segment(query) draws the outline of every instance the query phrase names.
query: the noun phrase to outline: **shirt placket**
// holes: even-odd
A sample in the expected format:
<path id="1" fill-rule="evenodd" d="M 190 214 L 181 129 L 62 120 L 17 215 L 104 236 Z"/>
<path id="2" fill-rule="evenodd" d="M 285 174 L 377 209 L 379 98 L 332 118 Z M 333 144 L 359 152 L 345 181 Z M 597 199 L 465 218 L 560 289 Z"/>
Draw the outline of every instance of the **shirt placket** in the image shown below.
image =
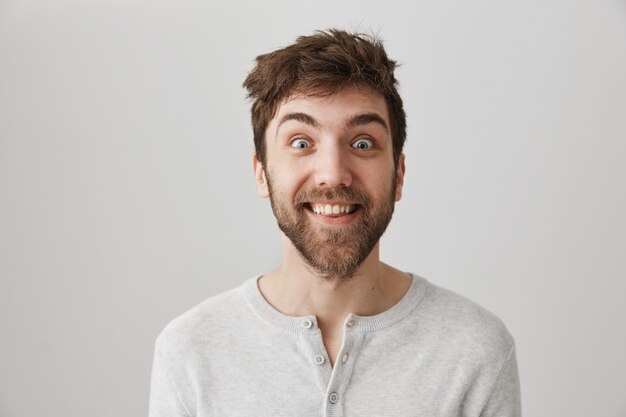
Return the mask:
<path id="1" fill-rule="evenodd" d="M 325 417 L 341 417 L 345 415 L 345 403 L 344 399 L 354 367 L 355 361 L 363 339 L 363 332 L 359 331 L 359 318 L 351 313 L 344 322 L 343 342 L 333 367 L 332 368 L 319 329 L 314 333 L 302 334 L 305 353 L 311 362 L 314 378 L 323 396 L 322 411 L 321 415 Z M 314 320 L 305 319 L 302 324 L 308 330 L 317 325 Z"/>

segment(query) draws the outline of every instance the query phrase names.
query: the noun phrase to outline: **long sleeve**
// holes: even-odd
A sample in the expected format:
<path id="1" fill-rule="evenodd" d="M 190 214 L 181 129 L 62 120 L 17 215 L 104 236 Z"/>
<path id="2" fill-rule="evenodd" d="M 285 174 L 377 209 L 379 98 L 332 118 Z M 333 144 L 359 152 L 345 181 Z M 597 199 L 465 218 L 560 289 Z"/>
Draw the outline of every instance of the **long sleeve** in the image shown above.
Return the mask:
<path id="1" fill-rule="evenodd" d="M 149 417 L 191 417 L 190 413 L 188 413 L 181 401 L 173 385 L 164 360 L 158 349 L 155 349 L 151 379 L 151 383 L 149 409 Z"/>
<path id="2" fill-rule="evenodd" d="M 522 417 L 521 406 L 521 398 L 519 376 L 514 344 L 510 350 L 501 372 L 497 380 L 494 388 L 486 405 L 481 414 L 481 417 Z"/>

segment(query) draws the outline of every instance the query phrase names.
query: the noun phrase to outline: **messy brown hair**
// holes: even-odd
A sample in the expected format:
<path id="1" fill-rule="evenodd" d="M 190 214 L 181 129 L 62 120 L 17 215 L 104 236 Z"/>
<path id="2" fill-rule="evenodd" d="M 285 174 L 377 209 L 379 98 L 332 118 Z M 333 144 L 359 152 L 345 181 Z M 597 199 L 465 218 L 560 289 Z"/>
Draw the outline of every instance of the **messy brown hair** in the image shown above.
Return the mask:
<path id="1" fill-rule="evenodd" d="M 259 55 L 256 59 L 256 65 L 242 84 L 248 90 L 248 98 L 253 100 L 251 114 L 256 156 L 264 166 L 266 161 L 265 130 L 283 100 L 297 93 L 318 96 L 326 96 L 334 94 L 347 87 L 368 87 L 382 95 L 387 103 L 396 167 L 406 138 L 406 118 L 401 97 L 397 90 L 397 81 L 393 73 L 397 63 L 388 58 L 381 41 L 372 36 L 333 29 L 326 31 L 317 31 L 312 35 L 299 37 L 294 44 L 267 54 Z"/>

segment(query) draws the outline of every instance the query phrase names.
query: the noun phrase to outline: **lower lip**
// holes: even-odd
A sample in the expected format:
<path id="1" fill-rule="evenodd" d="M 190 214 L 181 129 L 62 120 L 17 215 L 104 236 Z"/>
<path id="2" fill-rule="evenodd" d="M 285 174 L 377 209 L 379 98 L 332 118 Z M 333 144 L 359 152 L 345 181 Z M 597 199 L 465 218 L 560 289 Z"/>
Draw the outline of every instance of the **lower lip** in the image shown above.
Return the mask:
<path id="1" fill-rule="evenodd" d="M 312 217 L 316 221 L 322 224 L 327 225 L 346 225 L 352 223 L 361 213 L 363 207 L 359 205 L 355 211 L 349 214 L 330 216 L 320 215 L 315 213 L 307 208 L 305 210 L 311 218 Z"/>

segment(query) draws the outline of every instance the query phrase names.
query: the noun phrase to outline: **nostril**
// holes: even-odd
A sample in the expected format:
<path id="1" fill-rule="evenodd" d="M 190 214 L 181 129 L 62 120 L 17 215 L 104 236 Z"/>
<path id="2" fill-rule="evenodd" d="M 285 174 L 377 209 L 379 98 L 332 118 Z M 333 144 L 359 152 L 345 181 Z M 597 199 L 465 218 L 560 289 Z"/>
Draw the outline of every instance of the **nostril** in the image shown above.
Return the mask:
<path id="1" fill-rule="evenodd" d="M 330 166 L 322 166 L 318 168 L 315 174 L 316 183 L 320 186 L 337 187 L 347 187 L 351 185 L 352 176 L 349 169 L 343 165 L 334 165 Z"/>

